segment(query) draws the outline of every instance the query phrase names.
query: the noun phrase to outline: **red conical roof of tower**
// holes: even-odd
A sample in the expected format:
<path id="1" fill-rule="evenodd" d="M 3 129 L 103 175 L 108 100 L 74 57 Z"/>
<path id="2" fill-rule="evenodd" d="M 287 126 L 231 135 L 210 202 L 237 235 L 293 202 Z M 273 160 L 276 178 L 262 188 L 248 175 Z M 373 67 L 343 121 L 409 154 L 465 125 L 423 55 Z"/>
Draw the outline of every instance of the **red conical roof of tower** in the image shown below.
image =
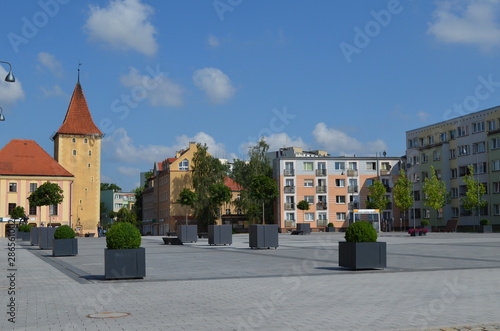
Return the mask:
<path id="1" fill-rule="evenodd" d="M 56 134 L 72 134 L 95 135 L 102 135 L 102 133 L 94 123 L 90 112 L 80 83 L 78 82 L 74 90 L 64 121 Z"/>

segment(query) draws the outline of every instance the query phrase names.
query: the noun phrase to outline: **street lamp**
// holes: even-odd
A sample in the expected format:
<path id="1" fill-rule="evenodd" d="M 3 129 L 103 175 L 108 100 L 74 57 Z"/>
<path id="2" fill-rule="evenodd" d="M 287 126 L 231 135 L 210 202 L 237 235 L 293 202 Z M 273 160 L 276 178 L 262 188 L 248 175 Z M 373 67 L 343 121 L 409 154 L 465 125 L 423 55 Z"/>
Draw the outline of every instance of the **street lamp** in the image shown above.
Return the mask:
<path id="1" fill-rule="evenodd" d="M 15 82 L 15 78 L 12 72 L 12 65 L 8 62 L 4 61 L 0 61 L 0 63 L 4 63 L 9 65 L 9 72 L 5 78 L 5 81 L 8 82 Z"/>
<path id="2" fill-rule="evenodd" d="M 0 121 L 5 121 L 5 118 L 3 114 L 3 109 L 4 108 L 0 107 Z"/>

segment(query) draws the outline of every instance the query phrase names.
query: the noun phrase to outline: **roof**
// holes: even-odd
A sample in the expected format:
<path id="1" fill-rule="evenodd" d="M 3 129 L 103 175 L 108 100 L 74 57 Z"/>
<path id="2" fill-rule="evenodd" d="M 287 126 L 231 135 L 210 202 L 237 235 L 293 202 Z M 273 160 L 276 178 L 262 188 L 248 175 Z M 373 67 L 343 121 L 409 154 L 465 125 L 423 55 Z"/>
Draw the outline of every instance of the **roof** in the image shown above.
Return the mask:
<path id="1" fill-rule="evenodd" d="M 231 191 L 238 191 L 242 190 L 241 186 L 234 181 L 234 180 L 229 177 L 226 176 L 224 179 L 224 184 L 228 187 L 229 187 Z"/>
<path id="2" fill-rule="evenodd" d="M 72 177 L 74 176 L 58 163 L 33 140 L 29 140 L 13 139 L 4 148 L 0 150 L 0 175 L 36 176 Z"/>
<path id="3" fill-rule="evenodd" d="M 80 83 L 78 82 L 75 87 L 68 108 L 64 121 L 56 134 L 73 134 L 96 135 L 102 135 L 102 133 L 94 123 L 90 112 Z"/>

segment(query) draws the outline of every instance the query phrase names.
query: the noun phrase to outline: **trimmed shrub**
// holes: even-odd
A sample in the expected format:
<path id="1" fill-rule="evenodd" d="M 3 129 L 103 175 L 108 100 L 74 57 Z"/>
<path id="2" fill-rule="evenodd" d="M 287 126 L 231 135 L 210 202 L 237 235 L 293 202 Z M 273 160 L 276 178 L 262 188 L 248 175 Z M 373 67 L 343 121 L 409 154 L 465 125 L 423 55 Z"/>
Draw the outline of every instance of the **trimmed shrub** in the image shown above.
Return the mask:
<path id="1" fill-rule="evenodd" d="M 425 219 L 420 222 L 421 226 L 427 226 L 431 223 L 428 222 L 430 221 Z"/>
<path id="2" fill-rule="evenodd" d="M 126 222 L 115 222 L 106 234 L 106 243 L 108 249 L 130 249 L 139 248 L 141 243 L 141 235 L 139 230 L 135 226 L 130 223 Z"/>
<path id="3" fill-rule="evenodd" d="M 330 222 L 330 223 L 327 224 L 327 227 L 334 227 L 334 224 Z"/>
<path id="4" fill-rule="evenodd" d="M 376 242 L 377 238 L 377 233 L 372 224 L 366 221 L 357 221 L 352 224 L 348 227 L 346 231 L 345 238 L 347 242 Z"/>
<path id="5" fill-rule="evenodd" d="M 30 232 L 32 227 L 32 225 L 26 224 L 21 224 L 20 226 L 19 224 L 18 231 L 21 232 Z"/>
<path id="6" fill-rule="evenodd" d="M 480 225 L 483 226 L 490 225 L 490 223 L 488 219 L 481 219 L 480 221 Z"/>
<path id="7" fill-rule="evenodd" d="M 54 238 L 57 239 L 74 239 L 76 234 L 75 233 L 73 229 L 70 226 L 66 225 L 62 225 L 57 228 L 54 233 Z"/>

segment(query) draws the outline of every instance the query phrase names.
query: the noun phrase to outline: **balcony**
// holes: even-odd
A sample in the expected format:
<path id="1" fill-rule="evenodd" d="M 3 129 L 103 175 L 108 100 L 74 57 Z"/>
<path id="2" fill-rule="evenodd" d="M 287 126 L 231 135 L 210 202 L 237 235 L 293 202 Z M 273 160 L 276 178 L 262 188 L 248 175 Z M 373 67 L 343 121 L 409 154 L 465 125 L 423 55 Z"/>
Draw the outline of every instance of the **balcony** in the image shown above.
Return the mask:
<path id="1" fill-rule="evenodd" d="M 326 210 L 327 208 L 327 203 L 323 202 L 318 202 L 316 205 L 316 209 L 319 210 Z"/>
<path id="2" fill-rule="evenodd" d="M 284 223 L 285 227 L 295 227 L 295 220 L 285 220 Z"/>
<path id="3" fill-rule="evenodd" d="M 358 176 L 358 170 L 356 169 L 347 169 L 347 176 L 350 177 L 354 176 Z"/>
<path id="4" fill-rule="evenodd" d="M 359 207 L 359 203 L 357 202 L 350 202 L 348 205 L 348 208 L 351 210 L 360 208 Z"/>
<path id="5" fill-rule="evenodd" d="M 287 210 L 294 210 L 295 208 L 295 203 L 285 203 L 284 205 L 284 209 Z"/>
<path id="6" fill-rule="evenodd" d="M 284 189 L 284 193 L 295 193 L 295 186 L 285 186 Z"/>
<path id="7" fill-rule="evenodd" d="M 316 172 L 316 176 L 326 176 L 327 174 L 327 169 L 316 169 L 315 174 Z"/>
<path id="8" fill-rule="evenodd" d="M 294 169 L 284 169 L 284 176 L 294 176 Z"/>
<path id="9" fill-rule="evenodd" d="M 385 184 L 386 193 L 390 193 L 392 190 L 392 188 L 386 185 Z"/>
<path id="10" fill-rule="evenodd" d="M 327 193 L 327 186 L 316 186 L 316 193 Z"/>
<path id="11" fill-rule="evenodd" d="M 358 186 L 356 185 L 350 185 L 352 186 L 348 186 L 348 193 L 358 193 Z"/>
<path id="12" fill-rule="evenodd" d="M 326 227 L 327 225 L 327 220 L 323 219 L 319 219 L 318 221 L 317 219 L 317 226 L 320 227 Z"/>
<path id="13" fill-rule="evenodd" d="M 381 169 L 380 171 L 380 175 L 383 176 L 391 175 L 390 174 L 390 170 L 385 169 Z"/>

